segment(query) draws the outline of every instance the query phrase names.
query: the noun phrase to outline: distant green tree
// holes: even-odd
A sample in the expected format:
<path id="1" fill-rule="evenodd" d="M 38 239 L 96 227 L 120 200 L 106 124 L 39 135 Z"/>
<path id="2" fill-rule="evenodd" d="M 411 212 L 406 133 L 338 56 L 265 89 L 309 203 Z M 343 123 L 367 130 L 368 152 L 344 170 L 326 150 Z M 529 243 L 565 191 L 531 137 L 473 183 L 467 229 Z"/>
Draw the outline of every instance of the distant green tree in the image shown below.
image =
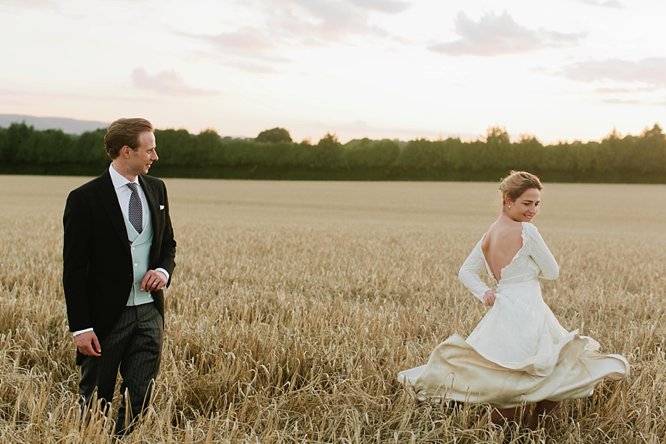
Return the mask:
<path id="1" fill-rule="evenodd" d="M 505 146 L 502 149 L 503 157 L 505 161 L 505 166 L 515 169 L 521 170 L 525 170 L 537 173 L 540 171 L 543 152 L 543 146 L 536 137 L 524 134 L 520 136 L 518 141 Z"/>
<path id="2" fill-rule="evenodd" d="M 73 163 L 102 165 L 110 161 L 110 160 L 105 151 L 104 142 L 105 129 L 97 129 L 99 130 L 85 132 L 78 137 L 74 143 L 69 162 Z"/>
<path id="3" fill-rule="evenodd" d="M 598 167 L 598 143 L 584 143 L 577 140 L 563 145 L 564 151 L 561 155 L 563 160 L 567 160 L 569 163 L 569 171 L 573 171 L 577 172 L 579 177 L 584 177 L 595 171 Z"/>
<path id="4" fill-rule="evenodd" d="M 661 126 L 655 123 L 651 129 L 646 129 L 642 132 L 641 137 L 645 139 L 653 139 L 660 142 L 666 142 L 666 136 L 663 132 Z"/>
<path id="5" fill-rule="evenodd" d="M 32 159 L 28 162 L 34 162 L 48 164 L 54 164 L 67 163 L 71 159 L 75 144 L 78 137 L 70 134 L 65 134 L 61 129 L 47 129 L 47 130 L 36 132 L 29 139 L 27 148 L 32 154 Z"/>
<path id="6" fill-rule="evenodd" d="M 498 168 L 496 159 L 493 153 L 488 153 L 487 144 L 478 140 L 470 142 L 464 144 L 464 149 L 463 153 L 464 161 L 462 170 L 476 172 L 486 170 L 491 168 L 495 169 Z"/>
<path id="7" fill-rule="evenodd" d="M 400 153 L 396 163 L 397 165 L 414 169 L 440 169 L 447 165 L 446 144 L 442 141 L 430 141 L 426 139 L 417 139 L 408 142 L 404 149 Z"/>
<path id="8" fill-rule="evenodd" d="M 8 131 L 6 128 L 0 127 L 0 162 L 7 164 L 9 164 L 9 149 L 7 133 Z"/>
<path id="9" fill-rule="evenodd" d="M 640 143 L 641 151 L 639 155 L 643 163 L 644 171 L 657 172 L 666 170 L 666 136 L 658 124 L 654 124 L 652 128 L 644 130 L 640 138 Z"/>
<path id="10" fill-rule="evenodd" d="M 507 146 L 511 143 L 510 138 L 508 132 L 504 128 L 498 127 L 491 127 L 487 129 L 486 143 L 489 145 L 500 146 Z"/>
<path id="11" fill-rule="evenodd" d="M 194 166 L 206 166 L 211 165 L 216 152 L 222 150 L 222 139 L 216 131 L 211 129 L 207 129 L 194 136 L 189 155 L 188 161 Z"/>
<path id="12" fill-rule="evenodd" d="M 664 153 L 665 147 L 664 136 L 659 125 L 655 125 L 650 129 L 646 129 L 641 136 L 628 135 L 623 137 L 610 137 L 603 142 L 612 156 L 614 163 L 615 172 L 622 176 L 629 178 L 638 178 L 647 173 L 663 170 Z M 660 165 L 656 169 L 655 165 Z"/>
<path id="13" fill-rule="evenodd" d="M 244 166 L 251 163 L 251 158 L 247 155 L 254 147 L 255 143 L 252 141 L 240 139 L 232 139 L 232 140 L 223 142 L 224 165 L 231 166 Z"/>
<path id="14" fill-rule="evenodd" d="M 627 145 L 623 141 L 623 136 L 614 128 L 601 142 L 600 147 L 602 155 L 604 159 L 604 171 L 618 173 L 624 170 L 626 165 L 631 161 L 631 153 L 626 152 L 622 147 Z"/>
<path id="15" fill-rule="evenodd" d="M 260 144 L 259 147 L 270 156 L 264 156 L 266 161 L 263 165 L 270 166 L 277 166 L 306 167 L 314 163 L 314 158 L 313 147 L 297 143 L 280 142 L 282 143 Z"/>
<path id="16" fill-rule="evenodd" d="M 506 170 L 509 169 L 518 169 L 516 162 L 516 157 L 511 149 L 511 143 L 508 132 L 503 128 L 497 127 L 491 127 L 487 129 L 486 144 L 481 149 L 481 157 L 479 160 L 482 169 L 489 168 Z"/>
<path id="17" fill-rule="evenodd" d="M 437 165 L 438 169 L 453 170 L 459 169 L 461 158 L 465 156 L 467 145 L 458 138 L 450 137 L 444 140 L 439 140 L 435 142 L 437 149 Z"/>
<path id="18" fill-rule="evenodd" d="M 392 164 L 399 154 L 399 148 L 396 142 L 386 139 L 375 141 L 366 138 L 349 141 L 344 147 L 344 156 L 349 167 L 356 168 L 361 168 L 368 167 L 372 168 L 381 167 L 386 167 Z"/>
<path id="19" fill-rule="evenodd" d="M 188 164 L 190 161 L 189 155 L 194 143 L 194 136 L 184 129 L 168 129 L 164 130 L 156 130 L 155 134 L 157 145 L 157 151 L 160 158 L 158 165 L 179 165 Z"/>
<path id="20" fill-rule="evenodd" d="M 462 170 L 466 169 L 466 165 L 469 163 L 466 154 L 466 150 L 467 144 L 463 143 L 459 138 L 448 138 L 443 143 L 445 148 L 446 162 L 453 170 Z"/>
<path id="21" fill-rule="evenodd" d="M 333 168 L 342 166 L 343 154 L 343 149 L 336 135 L 332 133 L 328 133 L 320 139 L 317 145 L 313 147 L 315 166 L 320 167 L 333 167 Z"/>
<path id="22" fill-rule="evenodd" d="M 292 139 L 288 130 L 278 127 L 273 128 L 265 130 L 259 133 L 255 140 L 262 143 L 273 143 L 288 142 L 292 142 Z"/>
<path id="23" fill-rule="evenodd" d="M 35 131 L 33 126 L 28 126 L 23 122 L 21 123 L 12 123 L 7 130 L 5 134 L 6 139 L 3 145 L 3 151 L 2 156 L 4 161 L 11 163 L 18 162 L 25 144 Z"/>
<path id="24" fill-rule="evenodd" d="M 275 142 L 273 143 L 253 143 L 253 150 L 255 153 L 255 164 L 263 166 L 284 166 L 292 164 L 291 151 L 293 144 L 289 142 Z"/>

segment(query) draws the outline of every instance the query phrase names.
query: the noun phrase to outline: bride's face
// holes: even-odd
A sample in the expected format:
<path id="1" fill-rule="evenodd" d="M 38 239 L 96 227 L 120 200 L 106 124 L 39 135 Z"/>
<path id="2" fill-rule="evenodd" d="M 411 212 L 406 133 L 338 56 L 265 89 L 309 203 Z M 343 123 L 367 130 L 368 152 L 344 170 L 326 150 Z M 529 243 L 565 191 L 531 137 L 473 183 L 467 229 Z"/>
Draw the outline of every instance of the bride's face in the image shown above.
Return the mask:
<path id="1" fill-rule="evenodd" d="M 531 222 L 534 217 L 538 214 L 540 203 L 540 191 L 534 187 L 526 191 L 514 201 L 508 199 L 504 206 L 504 210 L 509 217 L 518 222 Z"/>

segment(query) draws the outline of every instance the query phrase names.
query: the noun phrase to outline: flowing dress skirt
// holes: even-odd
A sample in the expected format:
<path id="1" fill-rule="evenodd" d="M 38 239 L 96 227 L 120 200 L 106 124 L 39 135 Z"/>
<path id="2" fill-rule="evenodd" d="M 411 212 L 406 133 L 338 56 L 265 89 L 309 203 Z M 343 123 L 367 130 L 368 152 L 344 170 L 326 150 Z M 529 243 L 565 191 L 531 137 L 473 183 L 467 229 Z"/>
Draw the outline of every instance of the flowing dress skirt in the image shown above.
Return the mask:
<path id="1" fill-rule="evenodd" d="M 558 401 L 590 396 L 596 384 L 604 378 L 615 380 L 626 378 L 629 374 L 629 364 L 622 355 L 599 353 L 600 346 L 594 339 L 579 335 L 577 331 L 569 332 L 562 327 L 542 298 L 538 280 L 497 286 L 495 303 L 467 339 L 455 334 L 437 346 L 431 354 L 427 364 L 400 372 L 398 378 L 418 399 L 439 398 L 472 403 L 488 403 L 498 408 L 508 408 L 545 400 Z"/>

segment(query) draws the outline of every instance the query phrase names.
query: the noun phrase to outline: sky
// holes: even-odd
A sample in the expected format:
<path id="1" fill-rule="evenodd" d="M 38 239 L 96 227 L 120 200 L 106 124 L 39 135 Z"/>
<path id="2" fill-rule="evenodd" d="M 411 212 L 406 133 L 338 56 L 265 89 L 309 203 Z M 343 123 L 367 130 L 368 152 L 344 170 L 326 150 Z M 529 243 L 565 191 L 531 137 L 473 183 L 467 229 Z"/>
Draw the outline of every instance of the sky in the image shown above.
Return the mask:
<path id="1" fill-rule="evenodd" d="M 329 131 L 343 141 L 362 137 L 399 139 L 460 137 L 466 140 L 484 138 L 488 127 L 502 126 L 515 139 L 530 134 L 543 142 L 600 140 L 614 129 L 621 134 L 640 134 L 647 126 L 666 125 L 666 2 L 662 0 L 347 0 L 116 0 L 0 0 L 0 113 L 72 118 L 110 122 L 120 117 L 146 116 L 158 128 L 184 128 L 193 133 L 212 128 L 222 136 L 255 137 L 260 131 L 278 126 L 288 129 L 295 140 L 317 141 Z"/>

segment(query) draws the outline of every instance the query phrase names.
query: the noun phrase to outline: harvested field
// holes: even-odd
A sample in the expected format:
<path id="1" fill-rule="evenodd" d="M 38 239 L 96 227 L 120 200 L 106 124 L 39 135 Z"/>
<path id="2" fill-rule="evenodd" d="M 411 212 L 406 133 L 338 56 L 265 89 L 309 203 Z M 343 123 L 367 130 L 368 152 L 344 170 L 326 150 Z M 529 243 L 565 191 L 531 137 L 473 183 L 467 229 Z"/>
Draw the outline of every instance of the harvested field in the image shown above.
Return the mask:
<path id="1" fill-rule="evenodd" d="M 624 354 L 630 361 L 633 374 L 626 382 L 601 384 L 591 398 L 562 403 L 554 431 L 529 431 L 491 425 L 483 405 L 451 409 L 410 399 L 395 378 L 397 371 L 426 362 L 433 347 L 454 332 L 467 335 L 481 318 L 485 309 L 456 279 L 458 267 L 494 218 L 500 201 L 493 183 L 272 182 L 168 179 L 171 208 L 178 249 L 173 283 L 167 294 L 166 337 L 163 360 L 153 405 L 133 435 L 123 442 L 378 442 L 458 442 L 665 443 L 666 429 L 666 185 L 603 185 L 545 184 L 542 212 L 535 222 L 559 262 L 562 274 L 557 282 L 543 282 L 544 297 L 564 327 L 597 338 L 605 351 Z M 76 405 L 78 371 L 74 364 L 74 343 L 68 331 L 61 281 L 62 213 L 67 192 L 88 179 L 68 177 L 0 176 L 0 442 L 23 443 L 111 442 L 112 423 L 97 414 L 82 425 Z"/>

